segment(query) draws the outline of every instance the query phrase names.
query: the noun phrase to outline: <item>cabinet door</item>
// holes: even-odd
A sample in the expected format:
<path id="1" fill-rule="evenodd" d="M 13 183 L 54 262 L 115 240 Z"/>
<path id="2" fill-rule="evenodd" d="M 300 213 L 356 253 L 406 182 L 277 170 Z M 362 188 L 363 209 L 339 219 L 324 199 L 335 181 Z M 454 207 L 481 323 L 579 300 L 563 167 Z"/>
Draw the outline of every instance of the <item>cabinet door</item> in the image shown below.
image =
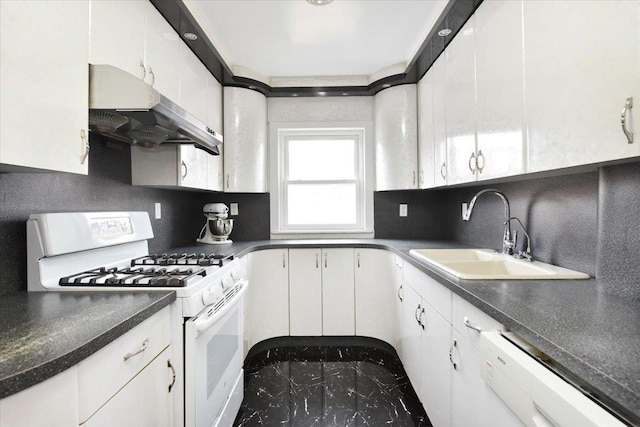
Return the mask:
<path id="1" fill-rule="evenodd" d="M 162 94 L 174 102 L 179 103 L 180 94 L 179 85 L 179 66 L 176 60 L 181 57 L 181 48 L 182 41 L 178 35 L 151 3 L 149 2 L 146 7 L 146 15 L 145 38 L 146 42 L 145 53 L 145 62 L 147 74 L 145 81 L 156 89 Z"/>
<path id="2" fill-rule="evenodd" d="M 351 247 L 347 249 L 322 249 L 322 256 L 322 327 L 323 335 L 355 335 L 355 295 L 354 272 L 354 251 Z"/>
<path id="3" fill-rule="evenodd" d="M 249 286 L 246 301 L 246 321 L 245 338 L 247 342 L 247 350 L 260 341 L 270 338 L 289 335 L 289 262 L 287 249 L 271 249 L 249 253 L 247 266 Z"/>
<path id="4" fill-rule="evenodd" d="M 192 115 L 201 121 L 206 123 L 208 115 L 207 112 L 208 80 L 209 72 L 199 59 L 195 55 L 185 43 L 179 43 L 179 48 L 181 61 L 178 65 L 179 69 L 179 75 L 180 95 L 178 104 Z"/>
<path id="5" fill-rule="evenodd" d="M 355 335 L 374 337 L 396 346 L 398 326 L 397 321 L 397 287 L 395 255 L 389 251 L 376 249 L 355 249 Z"/>
<path id="6" fill-rule="evenodd" d="M 87 65 L 89 46 L 89 1 L 39 1 L 35 2 L 1 1 L 0 6 L 0 105 L 0 170 L 8 171 L 36 169 L 68 172 L 87 175 L 88 169 L 88 157 L 83 159 L 88 143 L 88 74 Z M 52 27 L 65 31 L 51 31 Z"/>
<path id="7" fill-rule="evenodd" d="M 295 336 L 323 336 L 322 284 L 321 249 L 289 249 L 289 256 L 290 264 L 289 268 L 290 310 L 290 335 Z"/>
<path id="8" fill-rule="evenodd" d="M 192 145 L 179 145 L 177 148 L 180 154 L 180 161 L 178 166 L 179 170 L 179 186 L 201 189 L 208 189 L 209 181 L 208 182 L 209 164 L 212 156 L 204 151 Z"/>
<path id="9" fill-rule="evenodd" d="M 434 63 L 429 71 L 432 76 L 433 82 L 433 127 L 434 149 L 434 184 L 437 186 L 442 186 L 447 184 L 447 170 L 448 166 L 447 159 L 447 141 L 446 118 L 446 98 L 445 77 L 446 65 L 445 56 L 443 53 Z"/>
<path id="10" fill-rule="evenodd" d="M 229 192 L 266 192 L 266 146 L 267 104 L 266 97 L 258 92 L 244 88 L 224 87 L 224 143 L 225 149 L 224 162 L 225 178 L 224 191 Z"/>
<path id="11" fill-rule="evenodd" d="M 142 79 L 145 78 L 144 56 L 145 42 L 145 17 L 146 3 L 141 1 L 132 1 L 128 2 L 109 0 L 91 1 L 90 64 L 110 64 Z"/>
<path id="12" fill-rule="evenodd" d="M 476 149 L 476 114 L 475 91 L 475 73 L 474 16 L 472 16 L 445 50 L 446 68 L 446 129 L 448 160 L 448 169 L 447 184 L 453 184 L 474 181 L 476 177 L 475 155 Z"/>
<path id="13" fill-rule="evenodd" d="M 376 186 L 377 191 L 391 190 L 417 189 L 417 89 L 415 84 L 397 86 L 386 89 L 375 95 L 375 134 Z"/>
<path id="14" fill-rule="evenodd" d="M 420 318 L 424 327 L 421 340 L 420 364 L 422 369 L 421 374 L 420 389 L 418 393 L 430 420 L 434 426 L 451 426 L 451 376 L 450 361 L 448 355 L 452 337 L 452 328 L 449 322 L 442 317 L 435 309 L 423 301 Z"/>
<path id="15" fill-rule="evenodd" d="M 452 427 L 467 427 L 471 425 L 481 427 L 519 427 L 524 425 L 519 419 L 490 388 L 481 378 L 481 359 L 479 351 L 474 347 L 454 329 L 453 334 L 455 345 L 452 349 L 452 358 L 456 363 L 456 367 L 453 371 L 452 392 Z"/>
<path id="16" fill-rule="evenodd" d="M 419 188 L 423 189 L 435 186 L 435 153 L 434 124 L 434 74 L 429 71 L 418 83 L 418 154 L 419 176 Z"/>
<path id="17" fill-rule="evenodd" d="M 402 289 L 403 301 L 403 313 L 402 336 L 401 344 L 402 344 L 403 364 L 412 385 L 418 394 L 422 387 L 422 373 L 421 353 L 422 349 L 421 344 L 422 330 L 418 322 L 418 314 L 422 307 L 422 302 L 420 296 L 409 286 L 404 284 Z"/>
<path id="18" fill-rule="evenodd" d="M 161 353 L 135 377 L 128 383 L 113 397 L 83 424 L 83 426 L 90 427 L 132 426 L 141 427 L 168 427 L 173 425 L 171 394 L 168 387 L 172 380 L 168 365 L 170 348 L 167 348 Z"/>
<path id="19" fill-rule="evenodd" d="M 0 427 L 40 427 L 45 426 L 68 427 L 77 427 L 79 423 L 77 394 L 78 396 L 77 370 L 74 366 L 38 384 L 0 400 Z"/>
<path id="20" fill-rule="evenodd" d="M 524 71 L 522 19 L 522 0 L 513 1 L 487 1 L 475 12 L 477 115 L 477 153 L 478 179 L 488 179 L 525 173 L 524 112 Z"/>
<path id="21" fill-rule="evenodd" d="M 524 35 L 527 121 L 529 150 L 529 172 L 533 172 L 623 158 L 640 155 L 639 109 L 640 95 L 640 1 L 595 1 L 524 1 Z M 620 115 L 628 97 L 634 97 L 633 122 L 635 129 L 635 142 L 629 144 L 621 129 Z"/>

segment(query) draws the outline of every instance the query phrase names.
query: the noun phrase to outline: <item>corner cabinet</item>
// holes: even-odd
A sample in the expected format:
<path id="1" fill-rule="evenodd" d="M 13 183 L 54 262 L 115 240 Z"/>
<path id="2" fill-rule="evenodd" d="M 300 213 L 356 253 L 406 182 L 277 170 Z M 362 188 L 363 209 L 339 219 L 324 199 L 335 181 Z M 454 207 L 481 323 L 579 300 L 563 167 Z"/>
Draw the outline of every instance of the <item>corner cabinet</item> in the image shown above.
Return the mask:
<path id="1" fill-rule="evenodd" d="M 414 189 L 418 188 L 417 153 L 418 132 L 417 127 L 417 84 L 408 84 L 385 89 L 375 95 L 375 111 L 374 115 L 375 127 L 376 191 Z"/>
<path id="2" fill-rule="evenodd" d="M 557 2 L 549 1 L 524 1 L 524 46 L 526 65 L 526 105 L 529 140 L 529 171 L 533 172 L 640 156 L 640 30 L 640 1 L 610 1 Z M 625 112 L 626 127 L 635 133 L 633 141 L 629 142 L 622 129 L 620 116 L 629 98 L 633 98 L 634 107 Z"/>
<path id="3" fill-rule="evenodd" d="M 81 1 L 32 2 L 12 1 L 1 1 L 0 6 L 0 79 L 0 171 L 16 172 L 55 171 L 88 174 L 88 77 L 89 31 L 89 2 Z M 50 31 L 53 27 L 65 31 Z"/>
<path id="4" fill-rule="evenodd" d="M 258 92 L 248 89 L 233 87 L 224 87 L 224 192 L 263 193 L 267 191 L 267 101 L 265 96 Z"/>

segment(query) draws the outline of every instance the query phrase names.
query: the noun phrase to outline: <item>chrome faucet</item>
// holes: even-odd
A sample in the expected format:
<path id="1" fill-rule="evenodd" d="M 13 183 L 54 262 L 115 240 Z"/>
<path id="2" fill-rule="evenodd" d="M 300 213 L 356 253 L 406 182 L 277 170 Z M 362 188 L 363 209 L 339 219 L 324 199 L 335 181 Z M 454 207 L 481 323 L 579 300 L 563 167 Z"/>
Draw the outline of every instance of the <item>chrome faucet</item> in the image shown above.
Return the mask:
<path id="1" fill-rule="evenodd" d="M 526 247 L 524 251 L 519 251 L 517 255 L 513 256 L 519 259 L 523 259 L 530 262 L 533 262 L 533 257 L 531 249 L 531 241 L 530 237 L 525 228 L 522 222 L 519 218 L 514 216 L 507 219 L 506 224 L 515 219 L 520 225 L 526 237 L 527 241 Z"/>
<path id="2" fill-rule="evenodd" d="M 512 233 L 510 225 L 510 221 L 511 217 L 510 212 L 510 206 L 507 197 L 500 191 L 493 189 L 485 189 L 477 193 L 471 200 L 463 216 L 463 221 L 470 221 L 475 204 L 479 196 L 486 193 L 491 193 L 500 197 L 504 204 L 505 210 L 505 219 L 502 223 L 505 225 L 503 237 L 502 252 L 503 254 L 512 255 L 516 244 L 517 236 L 517 232 Z"/>

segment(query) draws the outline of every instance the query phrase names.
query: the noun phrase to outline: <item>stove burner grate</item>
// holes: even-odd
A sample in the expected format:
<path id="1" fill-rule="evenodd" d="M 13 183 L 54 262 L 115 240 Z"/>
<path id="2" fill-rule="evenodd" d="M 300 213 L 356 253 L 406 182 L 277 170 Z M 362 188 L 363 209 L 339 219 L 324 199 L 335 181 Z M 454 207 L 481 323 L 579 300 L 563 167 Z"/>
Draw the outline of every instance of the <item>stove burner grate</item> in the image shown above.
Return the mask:
<path id="1" fill-rule="evenodd" d="M 173 253 L 171 254 L 164 253 L 160 254 L 150 254 L 136 258 L 131 261 L 131 266 L 142 265 L 153 265 L 170 266 L 174 265 L 185 266 L 218 266 L 222 267 L 226 261 L 233 260 L 233 255 L 213 254 L 208 255 L 204 253 L 197 254 L 195 253 Z"/>
<path id="2" fill-rule="evenodd" d="M 129 267 L 120 269 L 116 268 L 109 268 L 101 267 L 61 278 L 58 283 L 62 286 L 108 286 L 131 287 L 185 287 L 190 280 L 198 276 L 205 277 L 206 273 L 205 269 L 182 268 L 176 267 L 157 268 Z"/>

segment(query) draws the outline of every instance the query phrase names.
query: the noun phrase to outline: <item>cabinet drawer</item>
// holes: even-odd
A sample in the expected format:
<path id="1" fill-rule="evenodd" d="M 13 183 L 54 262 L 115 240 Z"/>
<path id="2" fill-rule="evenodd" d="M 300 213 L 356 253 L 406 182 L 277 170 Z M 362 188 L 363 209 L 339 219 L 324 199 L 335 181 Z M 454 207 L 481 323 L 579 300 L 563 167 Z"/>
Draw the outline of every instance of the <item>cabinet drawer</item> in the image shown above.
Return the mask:
<path id="1" fill-rule="evenodd" d="M 410 286 L 427 302 L 446 320 L 450 323 L 452 318 L 451 305 L 451 291 L 423 272 L 408 263 L 404 263 L 403 272 L 404 282 Z"/>
<path id="2" fill-rule="evenodd" d="M 453 327 L 463 336 L 477 349 L 479 349 L 480 332 L 472 328 L 479 328 L 483 331 L 489 331 L 504 330 L 503 326 L 497 321 L 464 299 L 454 294 L 452 306 L 453 308 Z M 466 318 L 468 321 L 468 325 L 464 323 Z"/>
<path id="3" fill-rule="evenodd" d="M 170 344 L 170 307 L 165 308 L 78 364 L 79 419 L 81 424 L 85 421 L 147 365 L 162 351 Z M 147 339 L 146 349 L 132 356 L 125 360 L 125 356 L 138 352 Z"/>

